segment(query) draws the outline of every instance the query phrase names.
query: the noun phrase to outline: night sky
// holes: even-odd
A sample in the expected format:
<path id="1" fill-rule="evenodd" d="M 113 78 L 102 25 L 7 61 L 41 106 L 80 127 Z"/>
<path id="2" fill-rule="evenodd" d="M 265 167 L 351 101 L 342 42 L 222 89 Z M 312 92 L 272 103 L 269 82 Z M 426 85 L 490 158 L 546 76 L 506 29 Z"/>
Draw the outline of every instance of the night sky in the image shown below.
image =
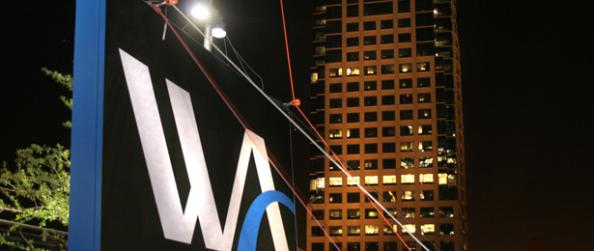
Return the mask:
<path id="1" fill-rule="evenodd" d="M 594 152 L 594 67 L 591 10 L 576 0 L 550 3 L 539 1 L 482 1 L 460 0 L 458 6 L 462 61 L 470 247 L 472 251 L 527 250 L 532 239 L 543 239 L 549 250 L 592 250 L 594 227 L 594 166 L 591 156 Z M 0 109 L 2 129 L 0 133 L 0 160 L 14 159 L 14 149 L 24 147 L 31 143 L 48 144 L 69 142 L 68 132 L 60 124 L 70 116 L 58 99 L 58 94 L 67 93 L 39 72 L 42 66 L 71 73 L 73 52 L 74 0 L 61 1 L 41 1 L 12 8 L 22 17 L 16 19 L 3 15 L 2 82 L 0 89 Z M 264 78 L 270 89 L 289 89 L 278 1 L 215 0 L 228 26 L 229 36 L 243 56 Z M 311 51 L 311 0 L 305 1 L 289 1 L 285 3 L 293 64 L 299 96 L 306 101 L 306 87 Z M 288 102 L 289 96 L 277 97 Z M 304 181 L 300 187 L 308 187 Z"/>

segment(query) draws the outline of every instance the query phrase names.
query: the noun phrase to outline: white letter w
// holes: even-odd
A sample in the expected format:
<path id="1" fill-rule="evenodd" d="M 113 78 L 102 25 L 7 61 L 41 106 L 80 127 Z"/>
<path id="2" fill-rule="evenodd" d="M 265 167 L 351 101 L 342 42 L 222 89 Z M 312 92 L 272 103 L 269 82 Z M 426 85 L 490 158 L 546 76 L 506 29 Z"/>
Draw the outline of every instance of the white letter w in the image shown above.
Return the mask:
<path id="1" fill-rule="evenodd" d="M 241 148 L 225 223 L 223 231 L 220 223 L 197 125 L 189 93 L 170 81 L 166 80 L 169 95 L 190 185 L 188 200 L 183 211 L 167 147 L 148 67 L 121 49 L 120 54 L 129 93 L 156 204 L 165 239 L 191 244 L 197 218 L 199 221 L 206 248 L 214 250 L 230 251 L 233 245 L 250 156 L 254 155 L 258 177 L 262 192 L 275 189 L 267 155 L 264 139 L 249 130 L 245 131 Z M 276 250 L 289 250 L 278 203 L 274 203 L 267 208 L 267 216 Z"/>

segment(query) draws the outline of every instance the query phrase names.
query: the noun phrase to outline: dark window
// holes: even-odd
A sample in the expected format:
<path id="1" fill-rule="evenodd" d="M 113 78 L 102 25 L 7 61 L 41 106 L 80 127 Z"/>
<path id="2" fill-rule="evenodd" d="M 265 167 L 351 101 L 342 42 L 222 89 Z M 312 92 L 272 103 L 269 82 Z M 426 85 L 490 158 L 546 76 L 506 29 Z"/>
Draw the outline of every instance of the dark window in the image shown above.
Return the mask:
<path id="1" fill-rule="evenodd" d="M 382 120 L 385 121 L 391 121 L 395 120 L 395 112 L 393 111 L 383 111 L 382 114 Z"/>
<path id="2" fill-rule="evenodd" d="M 342 123 L 342 114 L 330 114 L 329 121 L 332 124 Z"/>
<path id="3" fill-rule="evenodd" d="M 431 117 L 431 109 L 419 109 L 418 112 L 418 118 L 421 119 L 430 119 Z"/>
<path id="4" fill-rule="evenodd" d="M 359 242 L 355 243 L 350 242 L 348 243 L 347 244 L 347 251 L 359 251 L 361 250 L 361 246 Z M 356 235 L 358 235 L 357 233 Z"/>
<path id="5" fill-rule="evenodd" d="M 398 4 L 397 9 L 398 13 L 403 13 L 410 12 L 410 0 L 398 0 Z"/>
<path id="6" fill-rule="evenodd" d="M 410 18 L 401 18 L 403 19 L 398 19 L 398 26 L 399 28 L 403 28 L 410 27 L 411 26 L 411 22 Z"/>
<path id="7" fill-rule="evenodd" d="M 337 154 L 342 154 L 342 145 L 331 145 L 330 147 L 331 151 L 332 151 Z"/>
<path id="8" fill-rule="evenodd" d="M 398 42 L 402 43 L 407 42 L 411 42 L 411 40 L 412 38 L 410 33 L 400 33 L 402 34 L 398 34 Z"/>
<path id="9" fill-rule="evenodd" d="M 378 199 L 378 193 L 376 192 L 371 192 L 369 193 L 373 198 Z M 365 202 L 370 202 L 369 198 L 366 196 L 365 197 Z"/>
<path id="10" fill-rule="evenodd" d="M 395 96 L 393 95 L 385 95 L 387 96 L 382 96 L 382 105 L 394 105 L 395 103 Z"/>
<path id="11" fill-rule="evenodd" d="M 377 144 L 365 144 L 364 149 L 365 147 L 365 153 L 377 153 L 378 149 L 377 151 Z"/>
<path id="12" fill-rule="evenodd" d="M 315 218 L 319 220 L 323 220 L 324 218 L 324 210 L 312 210 L 312 213 Z"/>
<path id="13" fill-rule="evenodd" d="M 393 5 L 391 1 L 390 2 L 376 3 L 365 4 L 364 7 L 364 14 L 365 16 L 374 15 L 388 14 L 393 13 Z"/>
<path id="14" fill-rule="evenodd" d="M 329 89 L 330 93 L 337 93 L 342 92 L 342 84 L 340 83 L 332 83 L 331 85 L 330 83 L 330 87 Z"/>
<path id="15" fill-rule="evenodd" d="M 360 193 L 356 192 L 354 193 L 347 193 L 347 202 L 350 203 L 359 203 L 360 201 Z M 349 215 L 350 217 L 350 214 Z"/>
<path id="16" fill-rule="evenodd" d="M 377 136 L 377 128 L 365 128 L 364 131 L 365 133 L 365 137 L 370 138 L 378 137 Z"/>
<path id="17" fill-rule="evenodd" d="M 368 21 L 363 23 L 364 29 L 365 30 L 375 30 L 376 28 L 376 22 L 374 21 Z"/>
<path id="18" fill-rule="evenodd" d="M 364 51 L 364 60 L 375 60 L 376 58 L 376 51 Z"/>
<path id="19" fill-rule="evenodd" d="M 384 137 L 388 137 L 395 136 L 395 127 L 383 127 L 382 130 L 382 136 Z"/>
<path id="20" fill-rule="evenodd" d="M 358 5 L 350 5 L 348 6 L 347 7 L 347 17 L 355 17 L 359 15 L 358 9 Z"/>
<path id="21" fill-rule="evenodd" d="M 381 85 L 382 83 L 382 89 L 385 90 L 389 90 L 394 89 L 394 80 L 382 80 Z"/>
<path id="22" fill-rule="evenodd" d="M 348 123 L 359 122 L 359 113 L 347 113 L 347 121 Z"/>
<path id="23" fill-rule="evenodd" d="M 348 209 L 347 212 L 347 218 L 350 219 L 359 219 L 360 217 L 360 210 L 358 209 Z M 359 200 L 360 202 L 360 199 Z"/>
<path id="24" fill-rule="evenodd" d="M 359 160 L 349 160 L 347 161 L 347 165 L 349 169 L 350 170 L 359 170 L 360 168 L 360 164 Z"/>
<path id="25" fill-rule="evenodd" d="M 433 41 L 434 39 L 434 31 L 432 27 L 430 28 L 420 28 L 416 29 L 416 38 L 417 42 L 424 41 Z"/>
<path id="26" fill-rule="evenodd" d="M 442 218 L 453 218 L 454 216 L 454 211 L 452 207 L 440 207 L 439 210 L 439 216 Z"/>
<path id="27" fill-rule="evenodd" d="M 338 98 L 339 99 L 331 99 L 329 100 L 329 104 L 330 108 L 341 108 L 342 106 L 342 99 Z"/>
<path id="28" fill-rule="evenodd" d="M 440 224 L 439 228 L 440 234 L 441 235 L 450 235 L 454 234 L 454 225 L 449 223 L 447 224 Z"/>
<path id="29" fill-rule="evenodd" d="M 376 242 L 366 242 L 365 245 L 365 250 L 368 251 L 379 251 L 379 244 Z"/>
<path id="30" fill-rule="evenodd" d="M 396 151 L 396 144 L 392 142 L 393 143 L 383 143 L 382 146 L 382 152 L 387 153 L 391 153 Z"/>
<path id="31" fill-rule="evenodd" d="M 389 44 L 394 42 L 394 35 L 392 34 L 389 34 L 385 35 L 381 35 L 380 40 L 381 44 Z"/>
<path id="32" fill-rule="evenodd" d="M 441 251 L 455 251 L 455 242 L 451 241 L 440 241 L 440 247 Z"/>
<path id="33" fill-rule="evenodd" d="M 418 93 L 417 102 L 420 103 L 430 103 L 431 101 L 431 94 L 429 93 L 420 93 L 419 95 Z"/>
<path id="34" fill-rule="evenodd" d="M 383 169 L 395 169 L 396 167 L 396 159 L 383 159 Z"/>
<path id="35" fill-rule="evenodd" d="M 388 64 L 390 65 L 382 65 L 381 68 L 381 73 L 384 74 L 393 74 L 394 72 L 394 65 L 392 64 Z"/>
<path id="36" fill-rule="evenodd" d="M 412 79 L 400 79 L 399 82 L 399 88 L 401 89 L 405 89 L 412 88 Z"/>
<path id="37" fill-rule="evenodd" d="M 350 144 L 348 145 L 347 146 L 347 154 L 359 154 L 360 150 L 360 148 L 358 144 Z"/>
<path id="38" fill-rule="evenodd" d="M 416 14 L 416 26 L 431 26 L 434 24 L 433 17 L 433 12 L 428 12 L 430 13 L 424 13 Z"/>
<path id="39" fill-rule="evenodd" d="M 394 51 L 391 49 L 387 49 L 389 50 L 381 50 L 381 58 L 384 59 L 390 59 L 394 57 Z"/>
<path id="40" fill-rule="evenodd" d="M 423 190 L 421 194 L 420 195 L 420 200 L 423 201 L 432 201 L 434 196 L 432 195 L 434 194 L 432 190 Z"/>
<path id="41" fill-rule="evenodd" d="M 364 106 L 373 106 L 377 105 L 377 97 L 373 96 L 368 96 L 370 97 L 364 97 Z"/>
<path id="42" fill-rule="evenodd" d="M 433 5 L 433 0 L 416 0 L 415 3 L 415 7 L 416 11 L 428 11 L 433 10 L 434 6 Z"/>
<path id="43" fill-rule="evenodd" d="M 413 111 L 411 110 L 401 110 L 400 113 L 400 119 L 403 120 L 409 120 L 413 119 Z"/>
<path id="44" fill-rule="evenodd" d="M 327 51 L 325 56 L 326 62 L 341 62 L 342 60 L 342 50 L 329 50 Z"/>
<path id="45" fill-rule="evenodd" d="M 399 49 L 398 50 L 398 54 L 399 58 L 402 58 L 411 57 L 412 53 L 412 52 L 411 48 L 401 48 Z"/>
<path id="46" fill-rule="evenodd" d="M 373 122 L 377 121 L 377 113 L 375 112 L 365 112 L 364 115 L 365 122 Z"/>
<path id="47" fill-rule="evenodd" d="M 359 97 L 354 97 L 350 98 L 347 98 L 347 107 L 355 107 L 359 106 Z"/>
<path id="48" fill-rule="evenodd" d="M 398 103 L 403 104 L 412 104 L 413 102 L 413 95 L 411 94 L 402 94 L 399 96 L 400 102 Z"/>
<path id="49" fill-rule="evenodd" d="M 365 36 L 364 39 L 364 45 L 372 45 L 376 44 L 376 36 Z"/>
<path id="50" fill-rule="evenodd" d="M 395 242 L 384 242 L 384 251 L 397 251 L 397 243 Z"/>
<path id="51" fill-rule="evenodd" d="M 346 30 L 347 28 L 347 32 L 351 32 L 358 31 L 359 29 L 359 23 L 357 22 L 353 23 L 347 23 Z"/>
<path id="52" fill-rule="evenodd" d="M 394 24 L 393 20 L 389 19 L 390 20 L 382 20 L 380 23 L 380 28 L 383 29 L 388 29 L 393 28 L 393 22 Z"/>
<path id="53" fill-rule="evenodd" d="M 358 61 L 359 59 L 359 53 L 357 52 L 348 52 L 347 55 L 347 61 Z"/>
<path id="54" fill-rule="evenodd" d="M 359 82 L 351 82 L 347 83 L 347 92 L 350 92 L 359 91 Z"/>
<path id="55" fill-rule="evenodd" d="M 342 235 L 342 226 L 330 226 L 329 229 L 330 235 L 333 236 L 338 236 Z"/>
<path id="56" fill-rule="evenodd" d="M 418 78 L 417 81 L 417 87 L 429 87 L 430 85 L 430 78 Z"/>
<path id="57" fill-rule="evenodd" d="M 357 37 L 349 37 L 346 42 L 347 44 L 347 46 L 358 46 L 359 44 L 359 38 Z"/>
<path id="58" fill-rule="evenodd" d="M 324 243 L 312 243 L 312 251 L 324 251 Z M 321 236 L 323 236 L 323 231 L 322 234 Z M 313 236 L 313 232 L 312 230 L 312 234 Z M 321 232 L 321 229 L 320 230 Z"/>
<path id="59" fill-rule="evenodd" d="M 430 56 L 434 55 L 435 52 L 434 43 L 419 43 L 416 45 L 417 49 L 417 56 Z"/>
<path id="60" fill-rule="evenodd" d="M 343 45 L 341 43 L 342 39 L 342 36 L 340 35 L 329 35 L 331 36 L 326 36 L 326 48 L 339 48 Z"/>
<path id="61" fill-rule="evenodd" d="M 341 13 L 342 7 L 343 6 L 334 6 L 332 7 L 327 7 L 326 12 L 326 18 L 330 19 L 337 18 L 341 18 L 342 12 Z"/>
<path id="62" fill-rule="evenodd" d="M 367 91 L 375 90 L 377 89 L 377 85 L 376 81 L 365 81 L 364 84 L 364 90 Z"/>
<path id="63" fill-rule="evenodd" d="M 329 196 L 329 203 L 342 203 L 342 194 L 340 193 L 330 193 Z"/>
<path id="64" fill-rule="evenodd" d="M 340 33 L 342 30 L 342 23 L 339 19 L 338 21 L 328 21 L 326 24 L 326 32 L 329 33 Z"/>

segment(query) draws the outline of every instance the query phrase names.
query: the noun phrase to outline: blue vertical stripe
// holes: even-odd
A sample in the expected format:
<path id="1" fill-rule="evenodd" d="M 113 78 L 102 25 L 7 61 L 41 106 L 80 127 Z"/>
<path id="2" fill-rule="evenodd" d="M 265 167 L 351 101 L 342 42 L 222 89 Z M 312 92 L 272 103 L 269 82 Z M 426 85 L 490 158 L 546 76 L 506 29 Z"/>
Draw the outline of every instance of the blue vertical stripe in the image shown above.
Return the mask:
<path id="1" fill-rule="evenodd" d="M 72 156 L 70 206 L 70 219 L 68 245 L 68 250 L 80 251 L 99 251 L 101 240 L 101 204 L 103 113 L 104 76 L 105 32 L 105 24 L 106 0 L 76 0 L 76 9 L 74 67 L 73 113 L 72 118 L 73 125 L 72 132 Z"/>

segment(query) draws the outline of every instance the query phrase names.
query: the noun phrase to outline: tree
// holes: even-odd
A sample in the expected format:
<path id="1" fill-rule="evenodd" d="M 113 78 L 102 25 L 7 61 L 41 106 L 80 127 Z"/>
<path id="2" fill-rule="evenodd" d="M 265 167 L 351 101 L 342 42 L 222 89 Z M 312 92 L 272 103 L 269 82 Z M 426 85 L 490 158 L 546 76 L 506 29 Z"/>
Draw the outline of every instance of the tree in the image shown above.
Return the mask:
<path id="1" fill-rule="evenodd" d="M 70 150 L 59 144 L 52 146 L 33 145 L 16 151 L 16 158 L 13 165 L 3 162 L 0 172 L 0 246 L 4 246 L 19 250 L 66 250 L 68 218 L 70 183 Z M 42 72 L 67 90 L 72 91 L 72 77 L 43 67 Z M 72 98 L 60 95 L 60 99 L 68 109 L 72 108 Z M 70 129 L 72 122 L 66 121 L 62 125 Z"/>

